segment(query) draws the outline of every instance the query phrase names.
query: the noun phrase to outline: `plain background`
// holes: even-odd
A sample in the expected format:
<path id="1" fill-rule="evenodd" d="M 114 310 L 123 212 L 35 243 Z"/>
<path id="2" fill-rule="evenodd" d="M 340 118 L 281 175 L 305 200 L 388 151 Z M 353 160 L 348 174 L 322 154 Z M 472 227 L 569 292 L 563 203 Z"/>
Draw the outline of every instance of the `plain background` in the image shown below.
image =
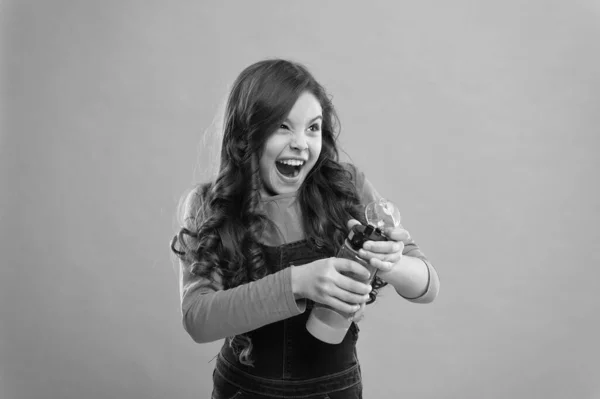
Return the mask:
<path id="1" fill-rule="evenodd" d="M 175 213 L 180 196 L 210 171 L 216 117 L 233 80 L 244 67 L 266 57 L 284 57 L 305 63 L 333 96 L 342 121 L 341 145 L 382 194 L 400 205 L 405 225 L 439 271 L 442 284 L 438 299 L 430 305 L 412 305 L 386 289 L 361 323 L 360 351 L 366 398 L 600 398 L 599 329 L 599 242 L 600 4 L 593 1 L 450 1 L 346 2 L 58 1 L 0 1 L 2 93 L 0 247 L 0 395 L 2 399 L 209 398 L 213 360 L 223 342 L 195 345 L 181 326 L 176 268 L 168 244 L 178 225 Z"/>

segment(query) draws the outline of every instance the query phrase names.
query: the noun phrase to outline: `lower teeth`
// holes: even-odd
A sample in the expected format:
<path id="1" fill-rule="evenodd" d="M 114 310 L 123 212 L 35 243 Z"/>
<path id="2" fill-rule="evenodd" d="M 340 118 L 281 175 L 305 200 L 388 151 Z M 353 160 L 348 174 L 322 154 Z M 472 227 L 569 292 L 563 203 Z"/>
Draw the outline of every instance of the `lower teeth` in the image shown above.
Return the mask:
<path id="1" fill-rule="evenodd" d="M 280 173 L 284 176 L 288 178 L 294 178 L 298 176 L 299 174 L 299 170 L 295 169 L 291 174 Z"/>

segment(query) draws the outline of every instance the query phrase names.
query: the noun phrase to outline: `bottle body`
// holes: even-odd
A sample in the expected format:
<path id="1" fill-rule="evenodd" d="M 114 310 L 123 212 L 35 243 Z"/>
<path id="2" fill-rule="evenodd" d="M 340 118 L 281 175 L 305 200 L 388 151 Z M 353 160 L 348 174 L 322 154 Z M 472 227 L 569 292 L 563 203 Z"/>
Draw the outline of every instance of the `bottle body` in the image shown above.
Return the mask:
<path id="1" fill-rule="evenodd" d="M 324 304 L 316 303 L 307 321 L 306 326 L 307 330 L 314 336 L 324 342 L 332 344 L 338 344 L 342 342 L 352 322 L 351 319 L 354 314 L 341 313 Z M 377 269 L 372 267 L 368 262 L 358 256 L 358 253 L 352 247 L 348 239 L 346 239 L 342 247 L 336 257 L 350 259 L 360 264 L 369 270 L 370 274 L 369 278 L 365 280 L 351 273 L 342 273 L 345 275 L 359 281 L 371 283 L 375 276 Z"/>
<path id="2" fill-rule="evenodd" d="M 344 258 L 352 260 L 360 264 L 364 267 L 369 271 L 369 278 L 366 280 L 352 273 L 341 272 L 345 275 L 359 281 L 371 284 L 376 275 L 377 269 L 369 264 L 369 262 L 359 257 L 358 252 L 352 248 L 350 241 L 346 239 L 344 244 L 336 256 L 336 257 L 340 258 Z"/>
<path id="3" fill-rule="evenodd" d="M 365 279 L 352 273 L 343 274 L 354 279 L 371 285 L 377 273 L 377 268 L 372 267 L 369 262 L 359 257 L 358 252 L 366 241 L 389 241 L 381 229 L 385 227 L 398 227 L 400 222 L 400 214 L 398 209 L 393 203 L 381 198 L 368 204 L 365 208 L 365 217 L 367 224 L 355 224 L 351 229 L 344 243 L 336 256 L 352 260 L 366 268 L 369 272 L 369 278 Z M 314 336 L 324 342 L 332 344 L 337 344 L 342 342 L 352 322 L 351 319 L 354 314 L 343 314 L 324 304 L 316 303 L 306 323 L 307 330 Z"/>

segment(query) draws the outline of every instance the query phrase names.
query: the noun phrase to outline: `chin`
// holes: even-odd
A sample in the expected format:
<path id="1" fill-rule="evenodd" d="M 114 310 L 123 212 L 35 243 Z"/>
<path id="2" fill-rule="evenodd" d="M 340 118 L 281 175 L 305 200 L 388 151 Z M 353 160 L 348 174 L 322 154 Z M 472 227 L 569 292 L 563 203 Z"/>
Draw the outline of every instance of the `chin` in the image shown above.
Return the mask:
<path id="1" fill-rule="evenodd" d="M 299 176 L 295 179 L 286 179 L 286 177 L 279 174 L 279 173 L 276 169 L 272 175 L 270 181 L 270 187 L 266 187 L 266 191 L 271 195 L 287 194 L 290 193 L 295 192 L 299 189 L 302 184 L 304 180 L 304 176 Z M 290 180 L 295 180 L 297 181 L 290 182 Z"/>

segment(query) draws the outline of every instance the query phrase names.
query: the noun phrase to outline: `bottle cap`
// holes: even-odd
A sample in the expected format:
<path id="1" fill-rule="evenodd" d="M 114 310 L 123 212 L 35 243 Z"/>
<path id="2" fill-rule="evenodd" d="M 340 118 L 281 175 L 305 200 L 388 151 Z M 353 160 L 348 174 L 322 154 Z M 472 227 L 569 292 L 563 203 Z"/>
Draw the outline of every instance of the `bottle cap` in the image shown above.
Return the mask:
<path id="1" fill-rule="evenodd" d="M 382 198 L 368 204 L 365 209 L 365 216 L 368 223 L 367 227 L 359 223 L 353 227 L 348 236 L 350 244 L 354 250 L 358 250 L 362 248 L 365 241 L 388 241 L 387 237 L 383 233 L 382 229 L 388 227 L 397 227 L 400 223 L 400 213 L 397 207 L 391 202 Z"/>
<path id="2" fill-rule="evenodd" d="M 351 231 L 349 232 L 348 239 L 350 244 L 353 249 L 357 251 L 362 248 L 364 242 L 369 241 L 387 241 L 387 239 L 383 233 L 378 229 L 371 225 L 365 226 L 361 224 L 356 224 L 358 225 L 353 226 Z"/>

